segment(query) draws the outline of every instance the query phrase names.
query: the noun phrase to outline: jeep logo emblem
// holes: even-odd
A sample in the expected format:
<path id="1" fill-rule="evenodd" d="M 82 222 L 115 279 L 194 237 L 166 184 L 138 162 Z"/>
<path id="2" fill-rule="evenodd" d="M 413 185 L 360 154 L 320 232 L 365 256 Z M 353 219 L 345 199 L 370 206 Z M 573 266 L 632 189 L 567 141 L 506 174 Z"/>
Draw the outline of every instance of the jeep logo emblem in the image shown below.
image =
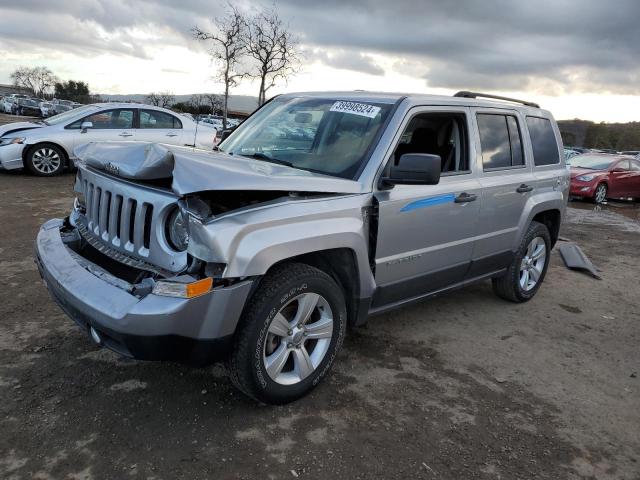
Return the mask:
<path id="1" fill-rule="evenodd" d="M 119 167 L 110 162 L 106 164 L 105 169 L 108 173 L 112 174 L 117 176 L 119 173 Z"/>

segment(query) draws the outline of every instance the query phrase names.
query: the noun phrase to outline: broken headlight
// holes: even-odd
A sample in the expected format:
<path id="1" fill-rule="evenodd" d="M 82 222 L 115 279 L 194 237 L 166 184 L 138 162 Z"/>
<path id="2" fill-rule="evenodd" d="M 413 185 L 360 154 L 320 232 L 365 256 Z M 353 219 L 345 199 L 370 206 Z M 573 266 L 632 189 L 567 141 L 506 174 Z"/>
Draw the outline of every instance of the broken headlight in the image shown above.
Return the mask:
<path id="1" fill-rule="evenodd" d="M 187 249 L 189 239 L 188 224 L 188 219 L 184 216 L 179 208 L 174 208 L 168 218 L 166 226 L 166 237 L 171 247 L 176 250 L 181 252 Z"/>

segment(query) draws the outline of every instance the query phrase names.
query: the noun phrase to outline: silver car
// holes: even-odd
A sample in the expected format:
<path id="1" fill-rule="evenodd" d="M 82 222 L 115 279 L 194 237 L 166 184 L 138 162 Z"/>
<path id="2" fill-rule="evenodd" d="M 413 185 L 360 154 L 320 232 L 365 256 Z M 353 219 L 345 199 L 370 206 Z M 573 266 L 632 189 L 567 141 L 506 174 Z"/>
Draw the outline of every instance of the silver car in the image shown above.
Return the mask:
<path id="1" fill-rule="evenodd" d="M 482 95 L 462 91 L 457 97 L 352 93 L 291 94 L 280 96 L 264 105 L 230 135 L 215 152 L 146 144 L 88 144 L 79 149 L 75 207 L 67 218 L 47 221 L 36 236 L 36 258 L 42 276 L 56 302 L 97 343 L 129 357 L 202 363 L 225 358 L 233 383 L 248 396 L 266 403 L 286 403 L 307 394 L 328 373 L 344 339 L 347 327 L 363 325 L 368 317 L 483 280 L 491 280 L 498 296 L 513 302 L 527 302 L 541 287 L 565 210 L 569 185 L 559 130 L 550 113 L 529 102 L 482 100 Z"/>
<path id="2" fill-rule="evenodd" d="M 52 176 L 60 173 L 75 159 L 73 152 L 77 146 L 90 142 L 99 142 L 132 140 L 191 146 L 211 150 L 215 144 L 216 130 L 204 124 L 196 125 L 196 123 L 167 109 L 146 105 L 123 103 L 103 103 L 83 106 L 41 121 L 17 122 L 0 126 L 0 169 L 10 170 L 26 167 L 31 173 L 41 176 Z"/>

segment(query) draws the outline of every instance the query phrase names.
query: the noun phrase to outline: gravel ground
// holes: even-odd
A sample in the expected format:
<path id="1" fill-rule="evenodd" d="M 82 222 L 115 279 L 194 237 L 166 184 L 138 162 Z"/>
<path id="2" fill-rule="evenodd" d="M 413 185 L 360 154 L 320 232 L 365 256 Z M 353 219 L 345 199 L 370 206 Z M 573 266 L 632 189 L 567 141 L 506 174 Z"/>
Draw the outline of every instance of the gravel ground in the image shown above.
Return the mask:
<path id="1" fill-rule="evenodd" d="M 0 173 L 0 286 L 0 477 L 5 479 L 56 478 L 91 479 L 361 478 L 488 479 L 640 479 L 640 335 L 639 316 L 640 226 L 637 207 L 626 205 L 597 209 L 581 203 L 570 209 L 562 235 L 578 242 L 602 272 L 602 282 L 564 268 L 555 250 L 546 282 L 532 302 L 518 306 L 495 298 L 487 282 L 370 320 L 368 327 L 351 332 L 330 376 L 310 396 L 285 407 L 258 406 L 233 389 L 221 365 L 198 369 L 176 364 L 131 361 L 95 346 L 51 301 L 32 261 L 32 243 L 38 226 L 48 218 L 64 216 L 71 204 L 71 174 L 44 180 L 22 172 Z"/>

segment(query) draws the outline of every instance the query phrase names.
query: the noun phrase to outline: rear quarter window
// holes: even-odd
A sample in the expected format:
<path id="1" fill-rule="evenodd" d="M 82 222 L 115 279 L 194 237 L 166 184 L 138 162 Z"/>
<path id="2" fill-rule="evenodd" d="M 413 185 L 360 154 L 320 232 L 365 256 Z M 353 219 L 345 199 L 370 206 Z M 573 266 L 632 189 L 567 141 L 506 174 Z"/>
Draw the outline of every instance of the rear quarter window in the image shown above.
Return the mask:
<path id="1" fill-rule="evenodd" d="M 558 145 L 551 121 L 546 118 L 527 116 L 526 121 L 531 140 L 535 165 L 540 166 L 558 164 L 560 163 L 560 159 Z"/>

